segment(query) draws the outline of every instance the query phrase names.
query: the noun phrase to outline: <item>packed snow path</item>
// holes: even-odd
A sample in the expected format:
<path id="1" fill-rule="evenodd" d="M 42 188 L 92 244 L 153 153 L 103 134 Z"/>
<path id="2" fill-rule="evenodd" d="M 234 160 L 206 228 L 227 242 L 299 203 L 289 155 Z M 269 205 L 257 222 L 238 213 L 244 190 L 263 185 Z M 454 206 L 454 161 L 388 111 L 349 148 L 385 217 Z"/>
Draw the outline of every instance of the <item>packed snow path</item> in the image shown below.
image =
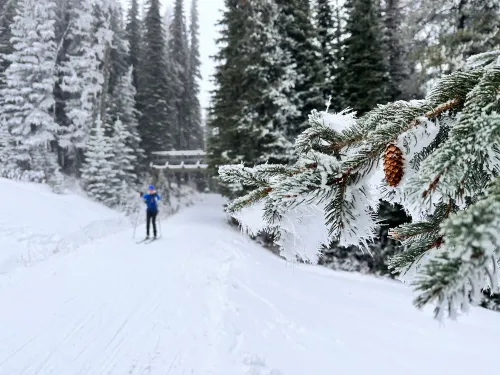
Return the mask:
<path id="1" fill-rule="evenodd" d="M 251 375 L 450 374 L 490 373 L 495 368 L 500 328 L 500 314 L 478 309 L 457 321 L 440 326 L 429 313 L 416 311 L 411 304 L 411 294 L 407 288 L 395 283 L 358 275 L 332 272 L 323 268 L 289 264 L 272 255 L 227 225 L 218 196 L 208 196 L 204 202 L 186 209 L 162 223 L 163 237 L 158 241 L 147 245 L 134 243 L 129 230 L 93 242 L 71 253 L 59 255 L 28 268 L 18 268 L 0 276 L 0 375 L 150 374 Z"/>

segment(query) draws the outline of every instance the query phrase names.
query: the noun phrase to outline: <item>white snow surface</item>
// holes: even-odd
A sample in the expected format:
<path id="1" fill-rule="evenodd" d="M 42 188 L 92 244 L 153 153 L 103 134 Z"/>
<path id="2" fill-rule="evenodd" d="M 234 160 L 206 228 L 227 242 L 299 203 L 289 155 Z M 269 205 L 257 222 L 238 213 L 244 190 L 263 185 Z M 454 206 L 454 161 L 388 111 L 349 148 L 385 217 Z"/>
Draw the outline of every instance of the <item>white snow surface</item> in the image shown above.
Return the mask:
<path id="1" fill-rule="evenodd" d="M 329 128 L 338 132 L 342 132 L 346 129 L 353 127 L 356 123 L 356 116 L 355 112 L 347 111 L 349 110 L 345 110 L 338 113 L 331 113 L 324 111 L 319 113 L 322 117 L 324 124 L 329 127 Z"/>
<path id="2" fill-rule="evenodd" d="M 125 216 L 76 194 L 58 195 L 53 194 L 48 186 L 40 184 L 18 182 L 11 180 L 0 178 L 0 244 L 0 274 L 17 267 L 27 265 L 32 265 L 40 261 L 47 259 L 56 254 L 70 252 L 77 248 L 122 229 L 129 223 Z"/>
<path id="3" fill-rule="evenodd" d="M 107 232 L 105 237 L 95 238 L 70 252 L 58 254 L 28 267 L 12 268 L 0 275 L 0 375 L 152 374 L 241 375 L 356 375 L 361 374 L 386 375 L 490 373 L 497 365 L 497 350 L 500 333 L 500 314 L 477 308 L 455 322 L 447 321 L 443 326 L 432 318 L 431 311 L 418 311 L 411 304 L 411 291 L 402 284 L 353 273 L 334 272 L 322 267 L 288 263 L 266 251 L 235 228 L 228 226 L 219 195 L 207 195 L 202 202 L 182 210 L 161 223 L 163 238 L 150 244 L 136 244 L 132 239 L 132 229 L 109 230 L 108 223 L 119 215 L 77 196 L 55 196 L 38 186 L 0 180 L 0 229 L 9 223 L 11 231 L 0 231 L 1 253 L 23 251 L 18 239 L 21 230 L 64 238 L 85 223 L 93 223 Z M 142 236 L 144 226 L 137 229 Z"/>

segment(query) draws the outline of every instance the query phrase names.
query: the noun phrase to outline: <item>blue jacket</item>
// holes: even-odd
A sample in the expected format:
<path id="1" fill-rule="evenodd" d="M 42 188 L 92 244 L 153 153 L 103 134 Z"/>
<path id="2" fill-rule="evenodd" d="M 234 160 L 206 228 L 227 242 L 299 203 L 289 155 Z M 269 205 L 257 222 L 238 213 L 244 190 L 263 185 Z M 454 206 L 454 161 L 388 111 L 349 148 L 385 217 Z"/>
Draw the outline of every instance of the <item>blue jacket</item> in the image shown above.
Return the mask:
<path id="1" fill-rule="evenodd" d="M 158 210 L 157 203 L 161 198 L 159 194 L 155 192 L 156 193 L 150 194 L 144 194 L 142 197 L 147 206 L 147 211 L 154 213 L 159 211 Z"/>

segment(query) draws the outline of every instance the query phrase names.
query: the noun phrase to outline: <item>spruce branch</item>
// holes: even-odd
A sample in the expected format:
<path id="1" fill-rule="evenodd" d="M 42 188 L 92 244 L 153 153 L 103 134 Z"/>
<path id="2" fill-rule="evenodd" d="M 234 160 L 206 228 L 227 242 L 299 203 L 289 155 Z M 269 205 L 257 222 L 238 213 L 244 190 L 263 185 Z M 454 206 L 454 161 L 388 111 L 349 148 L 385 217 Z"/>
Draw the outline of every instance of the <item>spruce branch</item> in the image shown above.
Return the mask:
<path id="1" fill-rule="evenodd" d="M 488 286 L 495 292 L 499 289 L 497 261 L 500 257 L 500 192 L 500 177 L 497 177 L 488 190 L 486 198 L 451 216 L 442 223 L 441 230 L 444 240 L 444 244 L 425 267 L 415 282 L 416 288 L 420 293 L 414 303 L 419 307 L 432 302 L 436 303 L 436 316 L 441 317 L 445 311 L 453 318 L 460 310 L 466 311 L 470 303 L 478 303 L 480 298 L 480 290 Z"/>
<path id="2" fill-rule="evenodd" d="M 285 198 L 297 197 L 301 194 L 309 193 L 322 187 L 345 184 L 354 172 L 362 172 L 357 176 L 358 180 L 373 167 L 375 158 L 381 154 L 387 145 L 387 132 L 390 126 L 387 126 L 369 133 L 370 137 L 380 141 L 374 145 L 370 144 L 359 150 L 354 156 L 342 163 L 343 170 L 329 173 L 326 182 L 322 174 L 322 182 L 317 180 L 310 181 L 305 185 L 300 182 L 311 177 L 302 173 L 319 168 L 321 164 L 312 161 L 305 166 L 291 168 L 280 165 L 262 165 L 250 168 L 239 165 L 228 165 L 219 167 L 219 173 L 222 180 L 228 182 L 238 182 L 248 186 L 266 186 L 280 194 Z M 401 112 L 405 113 L 403 109 L 407 109 L 406 115 L 410 123 L 401 127 L 401 121 L 391 128 L 393 135 L 389 141 L 393 141 L 401 134 L 421 124 L 422 120 L 418 118 L 421 113 L 422 107 L 415 108 L 403 102 L 397 102 L 383 107 L 394 117 Z M 454 108 L 460 104 L 459 100 L 454 99 L 449 102 L 428 110 L 424 115 L 429 120 L 437 117 L 447 110 Z M 286 179 L 276 188 L 269 186 L 269 177 L 275 174 L 287 175 L 295 178 L 290 180 Z M 305 144 L 307 138 L 321 133 L 308 132 L 301 141 Z M 303 145 L 303 149 L 310 149 Z"/>
<path id="3" fill-rule="evenodd" d="M 500 56 L 500 50 L 492 50 L 494 51 L 490 51 L 471 56 L 467 60 L 465 68 L 468 69 L 474 69 L 482 66 L 486 66 L 495 62 Z"/>
<path id="4" fill-rule="evenodd" d="M 404 273 L 412 267 L 418 265 L 426 254 L 428 254 L 431 250 L 439 248 L 443 243 L 443 237 L 440 232 L 440 225 L 450 214 L 458 212 L 459 208 L 451 201 L 447 204 L 441 203 L 436 208 L 435 212 L 424 221 L 410 223 L 399 226 L 390 230 L 389 235 L 393 240 L 401 241 L 402 247 L 407 249 L 407 250 L 393 257 L 389 263 L 389 267 L 397 272 Z"/>
<path id="5" fill-rule="evenodd" d="M 468 96 L 471 91 L 478 83 L 484 73 L 484 68 L 478 68 L 472 70 L 455 72 L 442 77 L 426 97 L 426 102 L 433 107 L 437 107 L 454 100 L 458 101 L 457 105 L 460 103 L 465 103 Z"/>
<path id="6" fill-rule="evenodd" d="M 226 208 L 227 213 L 234 213 L 249 205 L 253 204 L 265 198 L 270 192 L 272 188 L 266 187 L 256 189 L 245 195 L 234 200 Z"/>
<path id="7" fill-rule="evenodd" d="M 495 153 L 491 146 L 498 142 L 500 134 L 500 116 L 496 112 L 499 108 L 500 67 L 484 71 L 480 78 L 467 96 L 458 123 L 451 129 L 448 140 L 441 146 L 433 157 L 428 159 L 422 164 L 421 173 L 413 182 L 414 193 L 418 192 L 422 186 L 427 186 L 421 193 L 421 197 L 425 200 L 439 188 L 441 194 L 455 198 L 459 198 L 461 191 L 461 182 L 466 176 L 475 173 L 473 167 L 496 164 L 492 159 Z"/>
<path id="8" fill-rule="evenodd" d="M 267 164 L 259 165 L 253 168 L 246 167 L 242 164 L 236 165 L 225 165 L 219 167 L 219 174 L 222 180 L 226 182 L 239 182 L 244 185 L 261 187 L 269 185 L 269 179 L 276 175 L 285 175 L 292 172 L 290 168 L 280 164 Z"/>
<path id="9" fill-rule="evenodd" d="M 297 138 L 294 146 L 295 150 L 298 154 L 306 154 L 313 150 L 338 157 L 340 150 L 357 142 L 362 139 L 362 130 L 357 124 L 355 117 L 355 113 L 349 108 L 333 115 L 326 112 L 317 113 L 314 109 L 309 118 L 310 128 L 301 133 Z"/>
<path id="10" fill-rule="evenodd" d="M 323 147 L 327 149 L 333 144 L 340 142 L 342 138 L 340 134 L 334 130 L 325 125 L 321 119 L 315 118 L 310 120 L 311 127 L 300 134 L 297 138 L 295 144 L 295 151 L 300 154 L 305 154 L 313 150 L 319 151 L 323 151 Z"/>

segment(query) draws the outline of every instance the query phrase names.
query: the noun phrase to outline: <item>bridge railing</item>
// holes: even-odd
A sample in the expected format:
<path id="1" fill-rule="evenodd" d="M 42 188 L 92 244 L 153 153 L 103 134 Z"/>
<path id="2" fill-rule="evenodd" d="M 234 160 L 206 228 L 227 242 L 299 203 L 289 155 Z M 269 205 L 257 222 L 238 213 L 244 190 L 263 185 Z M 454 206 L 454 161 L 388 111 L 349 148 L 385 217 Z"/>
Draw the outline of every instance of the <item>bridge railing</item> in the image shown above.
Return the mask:
<path id="1" fill-rule="evenodd" d="M 206 153 L 202 150 L 176 150 L 174 151 L 162 151 L 152 152 L 153 160 L 150 164 L 151 168 L 158 169 L 177 171 L 184 171 L 205 169 L 209 168 L 206 162 Z"/>

